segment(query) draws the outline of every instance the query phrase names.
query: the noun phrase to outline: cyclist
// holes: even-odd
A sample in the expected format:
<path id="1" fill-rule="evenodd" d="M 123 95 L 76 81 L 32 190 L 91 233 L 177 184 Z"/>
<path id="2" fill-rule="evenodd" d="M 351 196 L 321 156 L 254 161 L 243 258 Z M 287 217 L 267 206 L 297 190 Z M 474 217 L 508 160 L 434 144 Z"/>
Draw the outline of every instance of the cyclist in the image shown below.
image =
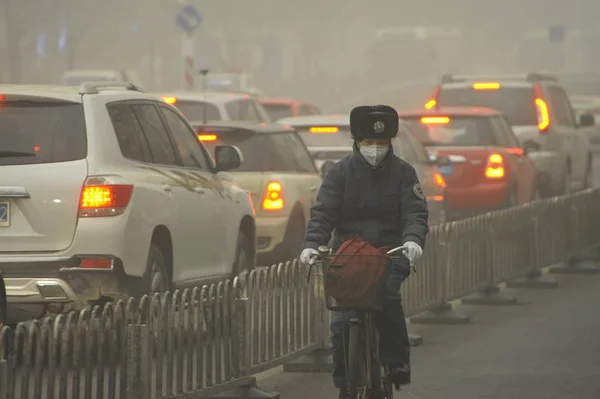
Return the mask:
<path id="1" fill-rule="evenodd" d="M 390 248 L 405 245 L 404 253 L 407 259 L 394 261 L 386 285 L 386 299 L 383 311 L 375 322 L 380 334 L 380 362 L 390 370 L 389 377 L 393 384 L 405 385 L 410 383 L 410 350 L 407 329 L 399 290 L 402 283 L 410 273 L 410 264 L 422 256 L 428 230 L 428 208 L 414 168 L 409 164 L 393 154 L 391 139 L 397 135 L 399 127 L 398 113 L 391 107 L 383 105 L 355 107 L 350 113 L 351 134 L 354 140 L 353 153 L 332 166 L 322 184 L 316 201 L 311 210 L 311 218 L 307 226 L 304 248 L 299 259 L 306 264 L 312 264 L 318 255 L 317 247 L 329 244 L 333 232 L 333 241 L 331 246 L 334 251 L 346 240 L 359 236 L 375 247 Z M 335 312 L 330 327 L 332 338 L 334 368 L 333 377 L 335 386 L 340 389 L 340 398 L 348 398 L 346 376 L 345 357 L 349 325 L 350 312 Z"/>

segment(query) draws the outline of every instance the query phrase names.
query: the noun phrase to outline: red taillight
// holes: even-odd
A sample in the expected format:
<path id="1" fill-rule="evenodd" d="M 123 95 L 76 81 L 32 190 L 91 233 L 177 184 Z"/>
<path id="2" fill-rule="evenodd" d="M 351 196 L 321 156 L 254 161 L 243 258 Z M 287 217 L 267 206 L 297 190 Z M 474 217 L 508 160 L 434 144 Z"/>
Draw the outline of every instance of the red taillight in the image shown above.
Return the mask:
<path id="1" fill-rule="evenodd" d="M 488 159 L 485 171 L 485 176 L 490 179 L 502 179 L 505 175 L 504 161 L 502 155 L 498 154 L 491 154 Z"/>
<path id="2" fill-rule="evenodd" d="M 284 202 L 282 194 L 282 187 L 280 183 L 276 181 L 271 181 L 267 186 L 262 203 L 262 209 L 266 211 L 278 211 L 282 210 L 284 206 Z"/>
<path id="3" fill-rule="evenodd" d="M 0 101 L 3 100 L 5 100 L 5 96 L 1 94 L 0 95 Z"/>
<path id="4" fill-rule="evenodd" d="M 122 214 L 126 209 L 130 201 L 134 187 L 133 185 L 117 184 L 109 184 L 102 178 L 92 178 L 87 181 L 82 188 L 79 206 L 79 217 L 97 217 L 116 216 Z"/>
<path id="5" fill-rule="evenodd" d="M 111 269 L 113 265 L 112 259 L 102 258 L 82 258 L 79 265 L 80 268 L 97 269 Z"/>
<path id="6" fill-rule="evenodd" d="M 512 154 L 519 156 L 525 155 L 523 149 L 519 148 L 507 148 L 507 151 Z"/>
<path id="7" fill-rule="evenodd" d="M 435 183 L 440 187 L 442 188 L 446 188 L 447 186 L 447 185 L 442 175 L 438 173 L 435 173 L 434 176 Z"/>
<path id="8" fill-rule="evenodd" d="M 550 124 L 550 117 L 547 104 L 543 98 L 543 94 L 539 85 L 537 82 L 534 86 L 534 95 L 535 97 L 534 104 L 536 108 L 538 127 L 539 131 L 543 134 L 548 133 L 548 129 Z"/>

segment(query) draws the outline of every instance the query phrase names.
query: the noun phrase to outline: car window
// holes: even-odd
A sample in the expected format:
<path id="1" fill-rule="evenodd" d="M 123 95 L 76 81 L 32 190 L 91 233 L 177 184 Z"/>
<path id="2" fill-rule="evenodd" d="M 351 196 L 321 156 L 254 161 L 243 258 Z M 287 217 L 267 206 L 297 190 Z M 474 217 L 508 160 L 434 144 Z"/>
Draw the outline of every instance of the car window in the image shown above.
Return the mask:
<path id="1" fill-rule="evenodd" d="M 413 150 L 416 155 L 417 159 L 417 161 L 421 163 L 425 163 L 429 162 L 429 156 L 425 148 L 418 141 L 418 140 L 411 135 L 407 133 L 401 135 L 405 137 L 406 137 L 409 142 L 410 142 L 412 150 Z"/>
<path id="2" fill-rule="evenodd" d="M 210 156 L 214 159 L 214 151 L 217 146 L 229 145 L 238 147 L 242 153 L 243 161 L 239 168 L 235 169 L 236 172 L 257 172 L 265 170 L 265 161 L 277 156 L 271 152 L 274 150 L 266 142 L 264 134 L 254 134 L 252 131 L 227 128 L 210 128 L 209 132 L 204 131 L 203 128 L 199 128 L 198 133 L 202 139 L 202 135 L 206 135 L 209 138 L 203 142 Z"/>
<path id="3" fill-rule="evenodd" d="M 313 132 L 311 127 L 307 126 L 296 126 L 295 128 L 298 132 L 300 137 L 307 147 L 353 147 L 354 141 L 351 135 L 349 126 L 337 126 L 325 123 L 325 124 L 316 126 L 324 126 L 332 128 L 332 132 L 323 133 L 319 131 Z"/>
<path id="4" fill-rule="evenodd" d="M 259 122 L 264 123 L 268 123 L 273 121 L 270 117 L 269 115 L 259 102 L 255 100 L 252 100 L 253 107 L 255 112 L 256 112 L 256 117 L 258 121 Z"/>
<path id="5" fill-rule="evenodd" d="M 205 169 L 209 169 L 208 162 L 195 133 L 183 120 L 176 112 L 163 106 L 160 106 L 161 112 L 170 131 L 173 136 L 184 166 Z"/>
<path id="6" fill-rule="evenodd" d="M 492 118 L 492 126 L 494 130 L 494 134 L 496 138 L 499 145 L 509 148 L 516 148 L 520 147 L 519 142 L 514 133 L 512 129 L 504 117 L 499 116 Z"/>
<path id="7" fill-rule="evenodd" d="M 267 171 L 294 172 L 298 169 L 293 153 L 289 145 L 289 142 L 283 134 L 269 134 L 267 140 L 272 149 L 272 157 L 266 160 L 267 163 L 266 168 Z"/>
<path id="8" fill-rule="evenodd" d="M 531 87 L 507 88 L 501 88 L 498 90 L 474 90 L 470 87 L 466 88 L 444 88 L 443 86 L 438 98 L 438 105 L 442 107 L 454 106 L 485 107 L 491 108 L 499 111 L 505 114 L 510 124 L 514 126 L 519 125 L 537 125 L 537 112 L 535 107 L 533 91 Z"/>
<path id="9" fill-rule="evenodd" d="M 221 120 L 223 119 L 221 115 L 217 106 L 213 104 L 208 103 L 199 101 L 184 101 L 178 100 L 174 105 L 189 121 L 193 122 L 207 120 Z"/>
<path id="10" fill-rule="evenodd" d="M 156 108 L 153 104 L 140 104 L 132 106 L 141 125 L 153 156 L 154 163 L 165 165 L 181 165 L 177 158 L 173 144 Z"/>
<path id="11" fill-rule="evenodd" d="M 278 133 L 285 137 L 292 152 L 296 162 L 297 167 L 299 172 L 306 173 L 317 173 L 316 167 L 302 140 L 298 137 L 296 133 Z"/>
<path id="12" fill-rule="evenodd" d="M 300 108 L 300 115 L 304 116 L 305 115 L 313 115 L 317 114 L 312 106 L 311 106 L 307 104 L 303 104 Z"/>
<path id="13" fill-rule="evenodd" d="M 256 110 L 251 101 L 246 99 L 238 100 L 231 101 L 224 105 L 230 119 L 237 121 L 245 121 L 260 122 L 260 118 Z"/>
<path id="14" fill-rule="evenodd" d="M 292 109 L 289 105 L 273 104 L 263 104 L 263 106 L 273 121 L 277 121 L 281 119 L 293 116 Z"/>
<path id="15" fill-rule="evenodd" d="M 117 138 L 122 155 L 126 158 L 137 161 L 146 162 L 153 162 L 152 155 L 150 147 L 139 122 L 135 114 L 131 105 L 122 103 L 113 103 L 106 106 Z"/>
<path id="16" fill-rule="evenodd" d="M 0 158 L 0 165 L 16 165 L 64 162 L 84 159 L 87 155 L 87 137 L 83 105 L 69 102 L 23 101 L 11 101 L 8 94 L 5 99 L 0 102 L 0 150 L 3 154 Z"/>
<path id="17" fill-rule="evenodd" d="M 560 88 L 556 86 L 550 86 L 548 89 L 549 97 L 552 108 L 555 123 L 560 126 L 572 127 L 576 126 L 574 117 L 572 109 L 569 101 L 564 91 Z"/>
<path id="18" fill-rule="evenodd" d="M 421 123 L 421 116 L 402 117 L 408 126 L 408 131 L 423 145 L 427 147 L 440 146 L 458 146 L 465 147 L 496 146 L 497 142 L 492 130 L 489 118 L 475 117 L 452 117 L 445 123 Z"/>

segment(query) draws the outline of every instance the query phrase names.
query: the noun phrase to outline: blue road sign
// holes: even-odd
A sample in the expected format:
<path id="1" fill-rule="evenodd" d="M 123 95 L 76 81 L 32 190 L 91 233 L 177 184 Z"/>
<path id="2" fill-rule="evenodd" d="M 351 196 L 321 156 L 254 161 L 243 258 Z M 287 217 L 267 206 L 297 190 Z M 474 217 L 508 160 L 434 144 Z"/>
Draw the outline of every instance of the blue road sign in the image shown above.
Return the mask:
<path id="1" fill-rule="evenodd" d="M 194 6 L 190 5 L 186 5 L 178 12 L 177 17 L 177 24 L 185 33 L 190 34 L 194 32 L 200 25 L 202 21 L 201 16 L 199 12 Z"/>

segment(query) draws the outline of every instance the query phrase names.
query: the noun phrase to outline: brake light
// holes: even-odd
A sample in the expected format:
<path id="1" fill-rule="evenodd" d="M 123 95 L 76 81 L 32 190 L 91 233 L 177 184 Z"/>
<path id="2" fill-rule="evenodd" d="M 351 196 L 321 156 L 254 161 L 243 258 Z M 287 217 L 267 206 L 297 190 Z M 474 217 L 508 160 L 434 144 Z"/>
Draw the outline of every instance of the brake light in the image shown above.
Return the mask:
<path id="1" fill-rule="evenodd" d="M 525 155 L 523 149 L 519 148 L 507 148 L 507 151 L 512 154 L 519 156 Z"/>
<path id="2" fill-rule="evenodd" d="M 284 201 L 282 195 L 282 187 L 280 183 L 276 181 L 271 181 L 267 186 L 262 203 L 263 210 L 268 211 L 278 211 L 283 209 L 284 205 Z"/>
<path id="3" fill-rule="evenodd" d="M 534 102 L 536 109 L 538 126 L 538 130 L 543 134 L 545 134 L 548 132 L 548 128 L 550 124 L 550 118 L 547 103 L 543 98 L 543 94 L 540 85 L 536 82 L 533 87 L 534 95 L 535 98 Z"/>
<path id="4" fill-rule="evenodd" d="M 421 123 L 424 124 L 447 124 L 450 122 L 450 118 L 445 116 L 439 116 L 441 117 L 435 116 L 437 117 L 422 117 L 421 119 Z"/>
<path id="5" fill-rule="evenodd" d="M 473 89 L 476 90 L 497 90 L 500 88 L 500 84 L 496 82 L 480 82 L 478 83 L 474 83 L 473 85 Z"/>
<path id="6" fill-rule="evenodd" d="M 486 177 L 492 179 L 498 179 L 503 178 L 505 174 L 504 165 L 504 161 L 502 155 L 498 154 L 491 154 L 488 158 L 485 173 Z"/>
<path id="7" fill-rule="evenodd" d="M 447 185 L 444 179 L 441 174 L 437 173 L 435 173 L 434 176 L 435 183 L 440 187 L 442 188 L 446 188 L 447 186 Z"/>
<path id="8" fill-rule="evenodd" d="M 330 126 L 328 127 L 311 127 L 310 129 L 310 133 L 323 133 L 327 134 L 336 133 L 340 130 L 339 129 L 338 127 Z"/>
<path id="9" fill-rule="evenodd" d="M 97 217 L 116 216 L 124 213 L 130 201 L 134 187 L 133 185 L 117 184 L 110 184 L 103 178 L 95 177 L 87 180 L 82 188 L 79 206 L 79 217 Z"/>
<path id="10" fill-rule="evenodd" d="M 34 146 L 34 152 L 39 152 L 40 150 L 40 146 Z"/>
<path id="11" fill-rule="evenodd" d="M 4 95 L 0 94 L 0 100 L 5 100 L 6 97 Z"/>
<path id="12" fill-rule="evenodd" d="M 175 97 L 163 97 L 163 99 L 166 103 L 171 104 L 175 104 L 177 101 Z"/>
<path id="13" fill-rule="evenodd" d="M 217 135 L 215 134 L 199 134 L 198 137 L 199 141 L 210 141 L 210 142 L 218 140 L 217 139 Z"/>
<path id="14" fill-rule="evenodd" d="M 550 122 L 548 107 L 545 101 L 540 98 L 536 98 L 535 103 L 537 112 L 538 128 L 542 133 L 546 133 L 549 126 Z"/>

